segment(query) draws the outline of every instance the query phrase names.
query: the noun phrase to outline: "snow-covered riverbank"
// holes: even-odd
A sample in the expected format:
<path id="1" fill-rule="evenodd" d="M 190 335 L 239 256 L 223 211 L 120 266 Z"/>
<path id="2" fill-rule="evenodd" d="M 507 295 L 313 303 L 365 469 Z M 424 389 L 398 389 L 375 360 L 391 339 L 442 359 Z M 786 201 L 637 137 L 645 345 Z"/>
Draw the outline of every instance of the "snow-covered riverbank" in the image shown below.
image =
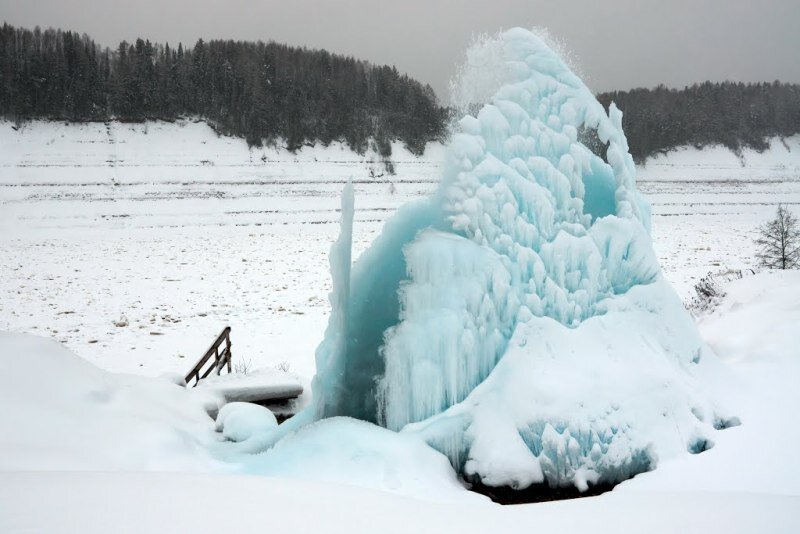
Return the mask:
<path id="1" fill-rule="evenodd" d="M 0 329 L 50 336 L 104 369 L 155 375 L 165 372 L 185 372 L 225 325 L 233 326 L 234 354 L 256 367 L 288 364 L 293 371 L 308 378 L 314 374 L 313 352 L 325 329 L 330 286 L 327 252 L 338 231 L 338 196 L 345 181 L 352 178 L 356 188 L 355 255 L 364 249 L 398 206 L 431 191 L 440 175 L 443 147 L 434 146 L 420 159 L 396 145 L 394 152 L 395 176 L 388 175 L 376 155 L 360 156 L 338 145 L 308 148 L 295 155 L 276 149 L 248 149 L 242 139 L 219 136 L 203 123 L 91 124 L 30 123 L 17 130 L 7 121 L 0 128 Z M 683 298 L 690 298 L 694 282 L 711 270 L 752 266 L 754 228 L 772 214 L 777 203 L 800 209 L 800 137 L 773 142 L 771 150 L 761 155 L 748 150 L 739 158 L 725 149 L 684 149 L 655 159 L 639 169 L 639 187 L 653 205 L 653 242 L 666 276 Z"/>

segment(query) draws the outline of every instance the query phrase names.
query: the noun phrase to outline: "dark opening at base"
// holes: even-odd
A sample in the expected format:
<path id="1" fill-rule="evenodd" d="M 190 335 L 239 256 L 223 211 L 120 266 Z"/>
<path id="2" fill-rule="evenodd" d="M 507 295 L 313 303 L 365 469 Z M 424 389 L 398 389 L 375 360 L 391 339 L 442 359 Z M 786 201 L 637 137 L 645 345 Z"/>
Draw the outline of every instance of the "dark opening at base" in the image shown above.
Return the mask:
<path id="1" fill-rule="evenodd" d="M 602 484 L 589 487 L 586 491 L 581 492 L 575 486 L 554 488 L 546 484 L 535 484 L 521 490 L 515 489 L 508 486 L 494 487 L 478 483 L 471 483 L 471 491 L 485 495 L 495 502 L 502 505 L 525 504 L 561 500 L 585 497 L 596 496 L 611 490 L 616 485 L 610 484 Z"/>

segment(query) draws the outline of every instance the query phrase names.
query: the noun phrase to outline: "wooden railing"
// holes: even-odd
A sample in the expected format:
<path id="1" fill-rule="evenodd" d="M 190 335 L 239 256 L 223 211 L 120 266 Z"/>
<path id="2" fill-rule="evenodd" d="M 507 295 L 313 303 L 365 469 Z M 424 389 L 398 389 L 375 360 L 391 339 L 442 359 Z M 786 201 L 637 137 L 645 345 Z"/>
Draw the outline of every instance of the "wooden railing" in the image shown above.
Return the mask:
<path id="1" fill-rule="evenodd" d="M 232 365 L 231 360 L 232 358 L 230 337 L 231 327 L 226 327 L 207 351 L 198 361 L 192 370 L 186 375 L 185 381 L 188 386 L 192 380 L 196 381 L 191 386 L 196 386 L 199 381 L 207 377 L 214 371 L 219 375 L 224 366 L 230 374 Z M 206 365 L 211 360 L 211 364 L 204 372 L 203 370 Z M 226 345 L 222 348 L 223 343 Z"/>

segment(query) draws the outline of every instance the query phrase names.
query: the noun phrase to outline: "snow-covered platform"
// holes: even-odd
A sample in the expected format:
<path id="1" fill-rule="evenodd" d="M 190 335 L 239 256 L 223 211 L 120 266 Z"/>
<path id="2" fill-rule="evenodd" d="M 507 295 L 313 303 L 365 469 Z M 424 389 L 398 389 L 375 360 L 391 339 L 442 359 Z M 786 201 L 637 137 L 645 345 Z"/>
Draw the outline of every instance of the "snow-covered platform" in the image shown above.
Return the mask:
<path id="1" fill-rule="evenodd" d="M 303 388 L 297 375 L 275 369 L 259 369 L 246 374 L 236 373 L 209 377 L 201 381 L 197 386 L 221 395 L 228 402 L 246 402 L 279 401 L 295 398 L 303 393 Z"/>
<path id="2" fill-rule="evenodd" d="M 213 375 L 199 382 L 197 388 L 209 392 L 222 399 L 225 403 L 240 402 L 246 402 L 258 404 L 269 408 L 281 420 L 289 417 L 296 412 L 294 399 L 298 398 L 304 391 L 300 378 L 295 374 L 277 369 L 265 368 L 256 370 L 246 373 L 235 373 L 223 375 Z"/>

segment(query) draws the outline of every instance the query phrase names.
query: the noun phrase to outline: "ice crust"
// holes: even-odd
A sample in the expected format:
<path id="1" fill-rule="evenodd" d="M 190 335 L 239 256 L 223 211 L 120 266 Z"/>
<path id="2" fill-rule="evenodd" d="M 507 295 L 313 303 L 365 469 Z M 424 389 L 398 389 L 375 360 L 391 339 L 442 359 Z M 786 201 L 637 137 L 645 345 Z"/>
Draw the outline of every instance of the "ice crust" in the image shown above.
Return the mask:
<path id="1" fill-rule="evenodd" d="M 402 208 L 350 270 L 348 235 L 352 224 L 352 194 L 343 200 L 343 235 L 331 253 L 334 284 L 330 325 L 317 352 L 318 373 L 313 382 L 315 419 L 346 415 L 419 436 L 444 454 L 464 477 L 491 486 L 574 485 L 583 491 L 593 484 L 613 484 L 654 467 L 659 456 L 685 453 L 712 432 L 716 409 L 700 392 L 703 377 L 713 365 L 713 357 L 703 345 L 682 304 L 661 275 L 649 236 L 650 208 L 635 189 L 635 169 L 622 128 L 622 114 L 612 103 L 608 115 L 581 81 L 540 38 L 525 29 L 504 32 L 494 44 L 502 50 L 505 80 L 476 116 L 463 117 L 451 143 L 445 172 L 438 192 L 429 199 Z"/>

